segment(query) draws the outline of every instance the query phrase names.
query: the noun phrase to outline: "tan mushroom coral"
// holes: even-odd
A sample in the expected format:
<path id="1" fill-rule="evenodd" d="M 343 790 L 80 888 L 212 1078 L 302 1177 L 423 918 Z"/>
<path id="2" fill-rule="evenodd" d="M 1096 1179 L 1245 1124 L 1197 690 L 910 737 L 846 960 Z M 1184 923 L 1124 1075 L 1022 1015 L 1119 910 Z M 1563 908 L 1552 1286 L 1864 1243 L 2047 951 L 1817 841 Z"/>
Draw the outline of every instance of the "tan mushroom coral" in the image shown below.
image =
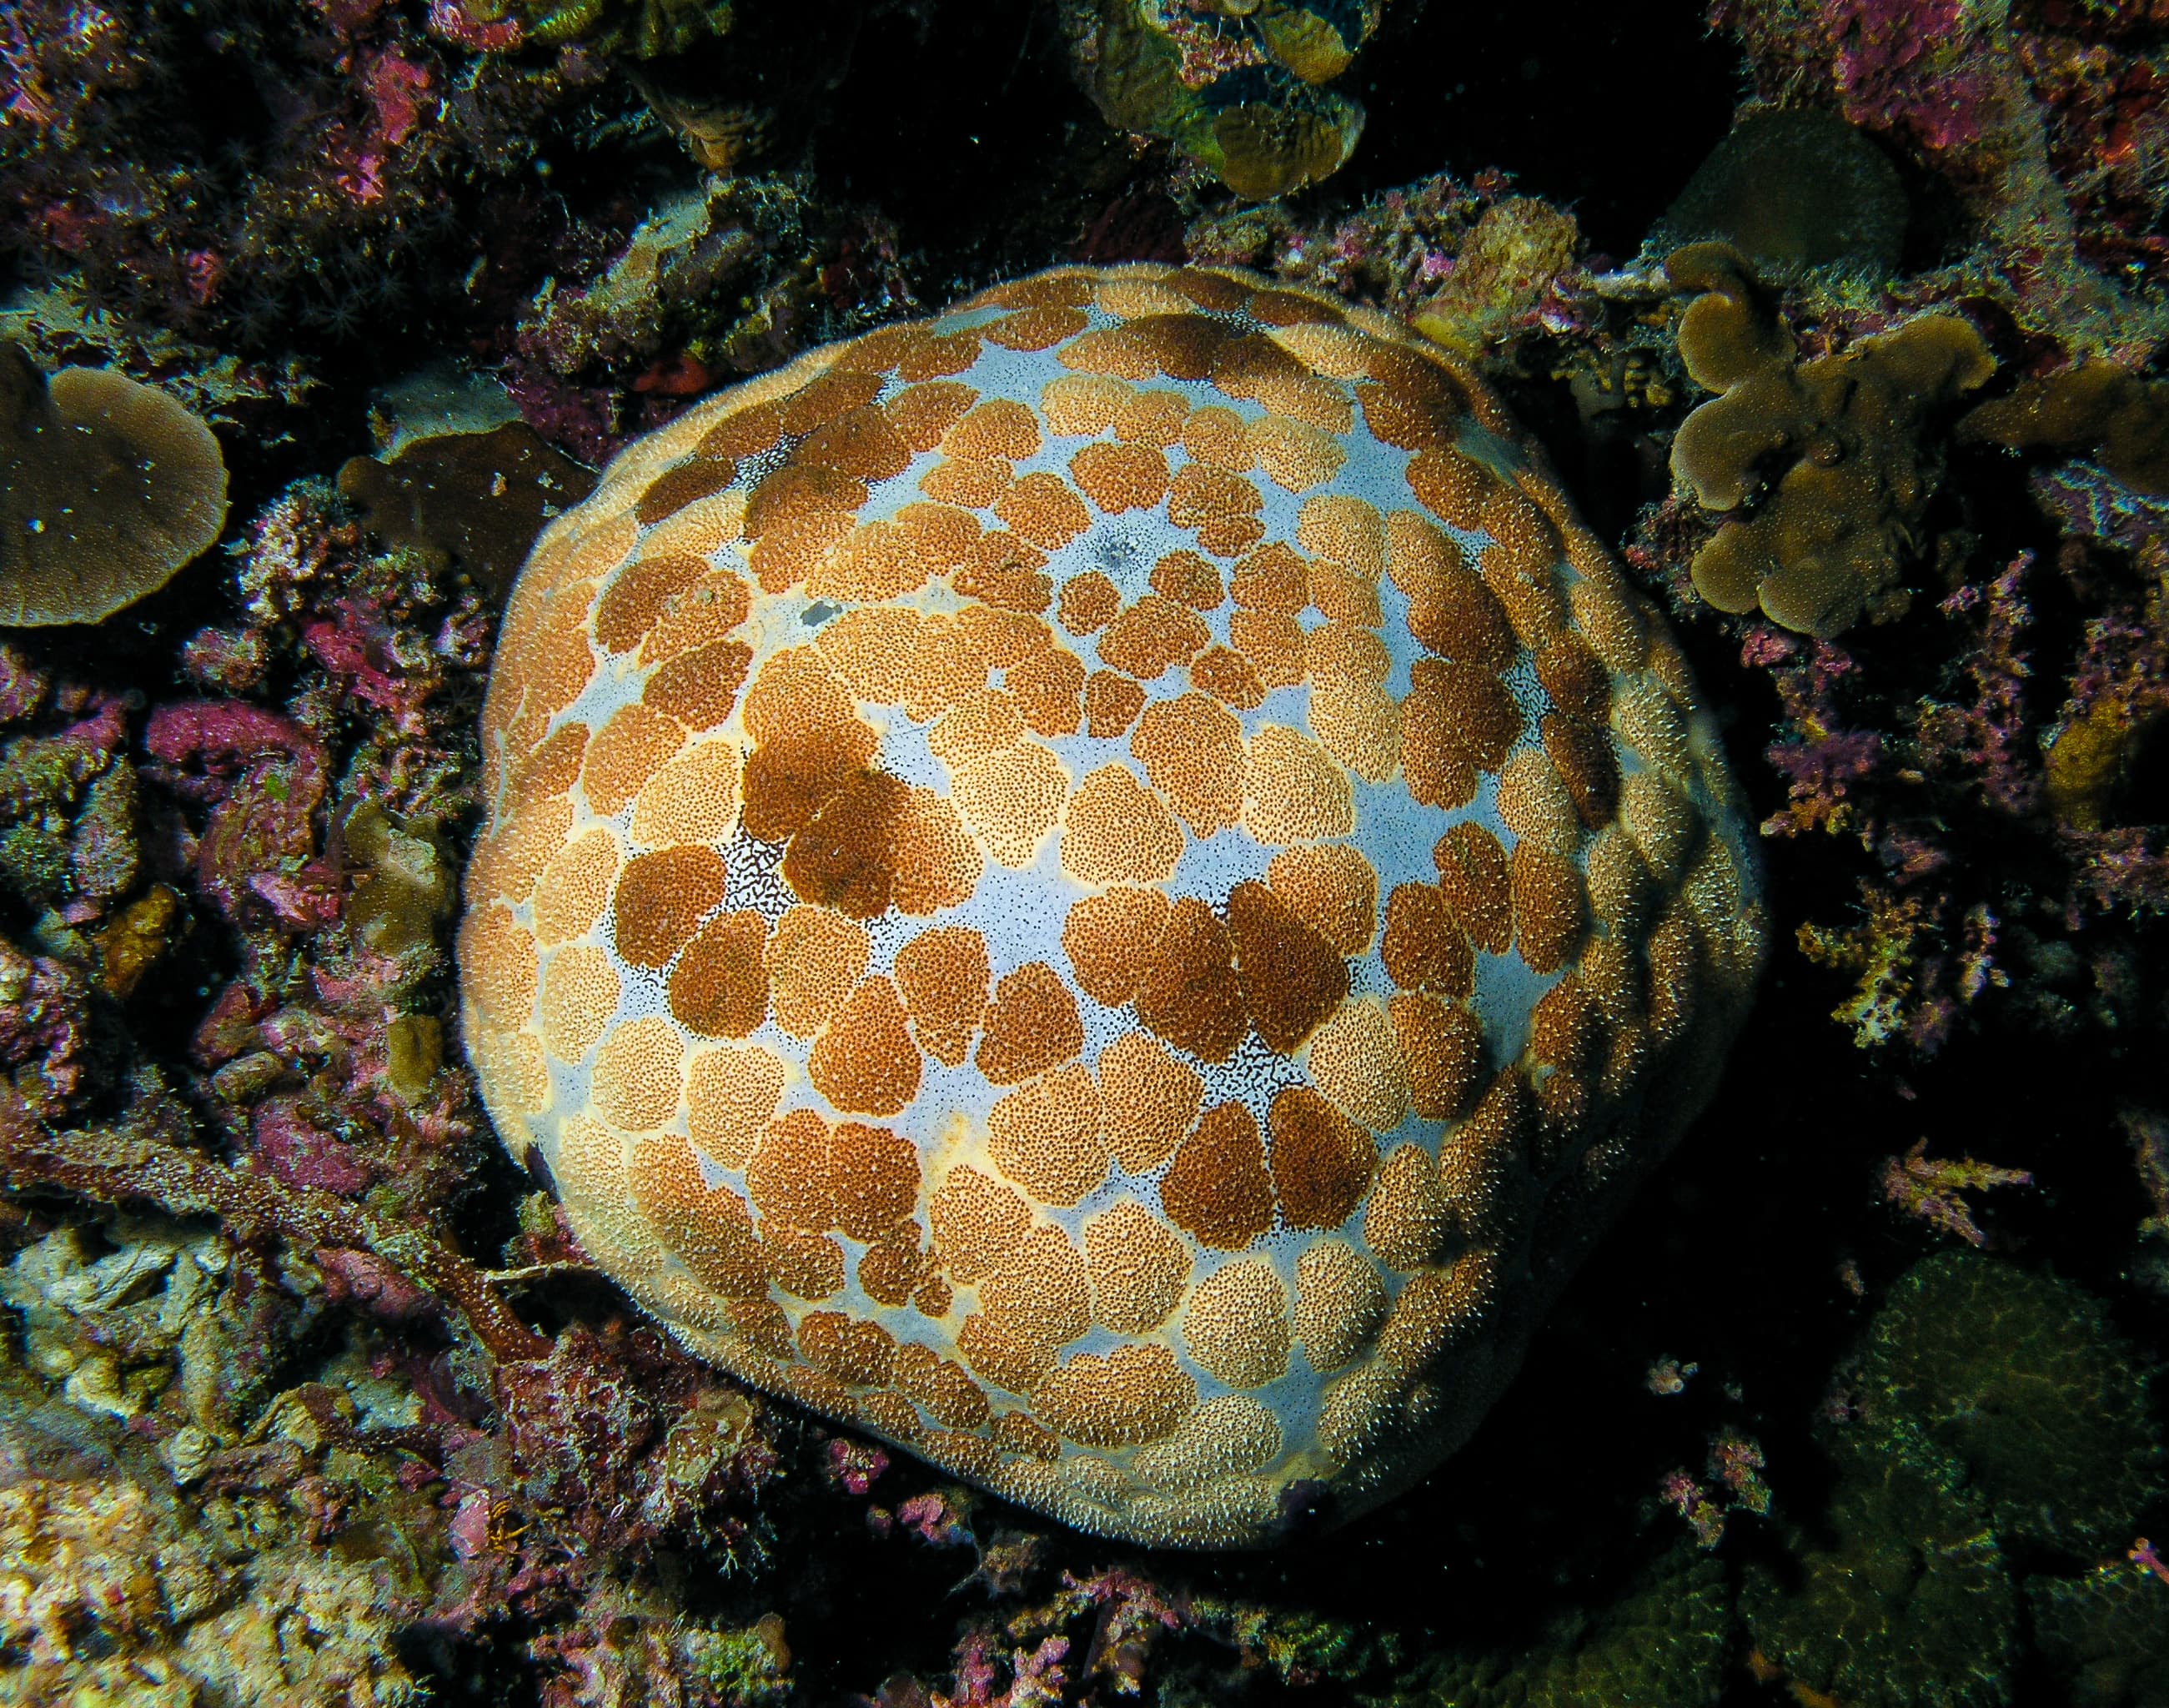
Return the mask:
<path id="1" fill-rule="evenodd" d="M 734 1370 L 1067 1522 L 1149 1543 L 1222 1547 L 1271 1540 L 1292 1511 L 1349 1517 L 1423 1475 L 1476 1426 L 1579 1254 L 1703 1102 L 1753 986 L 1765 926 L 1749 828 L 1681 654 L 1474 371 L 1380 314 L 1239 272 L 1142 266 L 1047 273 L 991 291 L 928 323 L 886 327 L 706 401 L 626 450 L 538 542 L 509 604 L 482 725 L 488 823 L 468 870 L 461 953 L 465 1038 L 499 1135 L 552 1183 L 584 1248 L 687 1344 Z"/>
<path id="2" fill-rule="evenodd" d="M 1932 430 L 1936 414 L 1992 376 L 1996 364 L 1971 327 L 1956 315 L 1927 315 L 1833 354 L 1800 362 L 1794 337 L 1736 250 L 1709 243 L 1677 250 L 1664 264 L 1674 284 L 1703 292 L 1688 307 L 1679 330 L 1680 353 L 1692 380 L 1720 395 L 1688 416 L 1673 440 L 1672 472 L 1704 509 L 1724 518 L 1691 567 L 1697 591 L 1718 609 L 1740 614 L 1757 607 L 1782 627 L 1827 638 L 1867 616 L 1882 622 L 1902 613 L 1911 598 L 1903 579 L 1941 477 L 1941 444 Z"/>
<path id="3" fill-rule="evenodd" d="M 47 382 L 19 348 L 0 346 L 0 626 L 29 627 L 99 622 L 162 586 L 217 539 L 226 510 L 226 473 L 216 440 L 205 423 L 169 395 L 106 369 L 67 368 Z"/>

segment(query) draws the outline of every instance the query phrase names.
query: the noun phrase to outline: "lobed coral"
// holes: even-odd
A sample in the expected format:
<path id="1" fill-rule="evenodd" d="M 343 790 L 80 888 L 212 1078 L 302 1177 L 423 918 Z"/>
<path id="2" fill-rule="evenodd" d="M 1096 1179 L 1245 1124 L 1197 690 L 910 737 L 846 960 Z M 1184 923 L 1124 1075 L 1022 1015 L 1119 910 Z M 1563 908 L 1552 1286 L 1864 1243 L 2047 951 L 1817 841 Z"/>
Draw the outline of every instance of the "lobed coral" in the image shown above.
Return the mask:
<path id="1" fill-rule="evenodd" d="M 2144 382 L 2115 361 L 2083 360 L 2052 375 L 2029 376 L 2008 395 L 1972 409 L 1958 427 L 1960 440 L 1999 443 L 2017 451 L 2040 447 L 2093 457 L 2108 477 L 2133 495 L 2156 499 L 2169 497 L 2169 383 Z"/>
<path id="2" fill-rule="evenodd" d="M 1855 1428 L 1833 1442 L 1839 1480 L 1823 1517 L 1824 1536 L 1795 1539 L 1796 1561 L 1751 1567 L 1741 1595 L 1741 1615 L 1755 1646 L 1750 1665 L 1764 1678 L 1786 1679 L 1799 1699 L 1836 1700 L 1878 1708 L 1934 1701 L 1954 1708 L 1995 1708 L 2011 1700 L 2011 1673 L 2017 1653 L 2018 1594 L 2002 1549 L 1982 1507 L 1954 1468 L 1916 1438 Z"/>
<path id="3" fill-rule="evenodd" d="M 1682 1547 L 1642 1568 L 1617 1596 L 1603 1604 L 1562 1610 L 1542 1635 L 1526 1647 L 1449 1651 L 1433 1658 L 1404 1680 L 1394 1698 L 1395 1708 L 1696 1708 L 1720 1700 L 1735 1620 L 1723 1569 L 1707 1556 Z"/>
<path id="4" fill-rule="evenodd" d="M 2136 1559 L 2105 1562 L 2079 1578 L 2038 1579 L 2028 1585 L 2028 1603 L 2039 1648 L 2061 1679 L 2067 1679 L 2072 1708 L 2156 1708 L 2169 1698 L 2169 1634 L 2165 1634 L 2161 1598 L 2166 1585 L 2157 1573 Z"/>
<path id="5" fill-rule="evenodd" d="M 1818 1536 L 1788 1525 L 1792 1561 L 1751 1565 L 1740 1600 L 1758 1673 L 1788 1681 L 1798 1695 L 1818 1693 L 1851 1703 L 1994 1705 L 2014 1700 L 2023 1602 L 2033 1608 L 2039 1643 L 2070 1700 L 2113 1700 L 2147 1647 L 2132 1624 L 2134 1574 L 2104 1567 L 2073 1577 L 2057 1574 L 2054 1559 L 2091 1560 L 2121 1543 L 2135 1516 L 2161 1492 L 2160 1441 L 2134 1349 L 2110 1328 L 2101 1303 L 2074 1284 L 1972 1252 L 1946 1252 L 1918 1262 L 1893 1286 L 1841 1377 L 1821 1430 L 1838 1479 Z M 2028 1561 L 2049 1567 L 2019 1583 Z"/>
<path id="6" fill-rule="evenodd" d="M 1996 362 L 1971 327 L 1953 314 L 1924 315 L 1837 354 L 1799 361 L 1796 340 L 1735 252 L 1711 244 L 1676 251 L 1665 263 L 1674 285 L 1700 291 L 1680 323 L 1680 355 L 1691 379 L 1721 396 L 1691 414 L 1673 438 L 1674 475 L 1720 523 L 1692 561 L 1695 590 L 1721 611 L 1761 611 L 1784 627 L 1828 638 L 1866 616 L 1884 622 L 1903 611 L 1911 597 L 1903 583 L 1941 473 L 1937 447 L 1926 431 L 1936 414 L 1993 376 Z"/>
<path id="7" fill-rule="evenodd" d="M 583 1243 L 687 1342 L 738 1372 L 1075 1524 L 1155 1540 L 1228 1545 L 1361 1510 L 1420 1475 L 1473 1428 L 1589 1234 L 1703 1100 L 1760 961 L 1761 908 L 1727 780 L 1681 659 L 1474 377 L 1377 318 L 1234 273 L 1138 269 L 1050 273 L 812 357 L 685 415 L 613 463 L 593 497 L 545 536 L 514 595 L 483 722 L 492 818 L 469 869 L 461 961 L 467 1044 L 505 1142 L 553 1183 Z"/>

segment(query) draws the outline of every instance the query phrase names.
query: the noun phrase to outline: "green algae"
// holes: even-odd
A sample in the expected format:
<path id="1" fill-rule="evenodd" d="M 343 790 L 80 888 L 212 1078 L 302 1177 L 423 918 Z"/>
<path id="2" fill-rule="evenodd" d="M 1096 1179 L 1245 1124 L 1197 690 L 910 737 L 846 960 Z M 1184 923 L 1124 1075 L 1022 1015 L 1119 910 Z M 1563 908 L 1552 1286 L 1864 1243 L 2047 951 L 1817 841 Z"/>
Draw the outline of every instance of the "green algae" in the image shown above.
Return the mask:
<path id="1" fill-rule="evenodd" d="M 355 809 L 343 826 L 343 844 L 348 861 L 363 871 L 347 906 L 347 920 L 360 945 L 375 953 L 396 958 L 416 953 L 434 943 L 440 924 L 450 916 L 456 894 L 455 867 L 441 844 L 396 820 L 380 803 L 370 800 Z"/>
<path id="2" fill-rule="evenodd" d="M 18 737 L 0 748 L 0 883 L 35 908 L 54 905 L 74 891 L 104 900 L 122 894 L 133 885 L 136 869 L 136 796 L 131 768 L 113 764 L 111 753 L 78 734 Z"/>
<path id="3" fill-rule="evenodd" d="M 684 1640 L 691 1670 L 724 1702 L 734 1708 L 767 1708 L 787 1701 L 794 1692 L 789 1674 L 790 1651 L 784 1640 L 782 1621 L 771 1614 L 743 1629 L 690 1627 Z"/>

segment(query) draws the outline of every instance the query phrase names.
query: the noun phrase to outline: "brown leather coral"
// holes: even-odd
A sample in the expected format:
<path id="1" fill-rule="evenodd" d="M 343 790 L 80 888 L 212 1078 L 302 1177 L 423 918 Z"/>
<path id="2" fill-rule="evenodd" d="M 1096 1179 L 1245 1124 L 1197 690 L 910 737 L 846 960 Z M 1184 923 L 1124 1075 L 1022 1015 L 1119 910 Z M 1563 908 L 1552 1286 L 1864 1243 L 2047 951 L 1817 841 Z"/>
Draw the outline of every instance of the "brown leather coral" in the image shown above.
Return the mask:
<path id="1" fill-rule="evenodd" d="M 1673 473 L 1705 509 L 1724 518 L 1691 567 L 1697 591 L 1719 609 L 1741 614 L 1757 607 L 1781 626 L 1827 638 L 1867 616 L 1879 622 L 1901 613 L 1910 598 L 1902 579 L 1941 476 L 1940 444 L 1931 431 L 1935 414 L 1992 376 L 1996 364 L 1969 323 L 1953 315 L 1926 315 L 1841 351 L 1801 362 L 1793 336 L 1737 252 L 1722 244 L 1695 244 L 1670 255 L 1665 267 L 1675 285 L 1701 291 L 1680 325 L 1680 353 L 1692 380 L 1721 396 L 1697 408 L 1681 426 L 1671 449 Z"/>
<path id="2" fill-rule="evenodd" d="M 203 421 L 167 393 L 108 370 L 68 367 L 46 382 L 19 348 L 0 348 L 0 625 L 25 627 L 99 622 L 161 587 L 216 539 L 226 511 L 226 473 L 216 440 Z"/>

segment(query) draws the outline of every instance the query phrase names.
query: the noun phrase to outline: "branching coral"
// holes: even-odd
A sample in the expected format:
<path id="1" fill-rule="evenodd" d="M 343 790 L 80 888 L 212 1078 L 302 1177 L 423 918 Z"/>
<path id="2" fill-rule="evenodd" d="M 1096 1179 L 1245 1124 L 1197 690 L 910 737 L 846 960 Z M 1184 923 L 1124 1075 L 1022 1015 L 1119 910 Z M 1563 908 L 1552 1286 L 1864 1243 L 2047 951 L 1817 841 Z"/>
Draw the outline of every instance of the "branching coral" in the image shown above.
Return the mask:
<path id="1" fill-rule="evenodd" d="M 480 1270 L 434 1236 L 421 1229 L 385 1225 L 330 1193 L 309 1186 L 289 1187 L 259 1173 L 228 1167 L 163 1139 L 121 1131 L 54 1132 L 11 1103 L 0 1102 L 0 1175 L 11 1187 L 53 1186 L 104 1203 L 152 1202 L 176 1215 L 214 1215 L 242 1240 L 275 1233 L 306 1252 L 357 1250 L 371 1252 L 459 1307 L 479 1338 L 503 1358 L 540 1356 L 548 1344 L 518 1317 Z"/>
<path id="2" fill-rule="evenodd" d="M 1700 291 L 1680 323 L 1680 352 L 1691 378 L 1722 396 L 1691 414 L 1673 440 L 1672 470 L 1703 509 L 1721 517 L 1715 536 L 1694 555 L 1693 583 L 1704 599 L 1724 611 L 1761 611 L 1785 627 L 1828 638 L 1867 616 L 1882 622 L 1902 611 L 1910 600 L 1905 573 L 1921 549 L 1922 525 L 1942 473 L 1937 416 L 1993 374 L 1996 363 L 1969 325 L 1953 314 L 1925 315 L 1838 353 L 1800 361 L 1794 337 L 1735 253 L 1713 244 L 1675 252 L 1665 268 L 1676 286 Z"/>

